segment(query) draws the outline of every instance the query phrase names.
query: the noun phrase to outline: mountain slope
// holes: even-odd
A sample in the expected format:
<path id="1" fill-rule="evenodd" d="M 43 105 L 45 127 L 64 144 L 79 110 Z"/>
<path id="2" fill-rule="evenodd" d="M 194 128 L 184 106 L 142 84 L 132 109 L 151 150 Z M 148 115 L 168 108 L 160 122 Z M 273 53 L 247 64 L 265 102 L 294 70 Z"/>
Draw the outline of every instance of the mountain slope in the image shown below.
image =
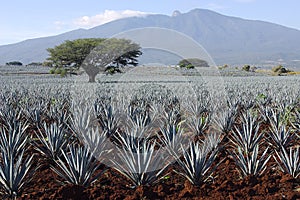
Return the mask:
<path id="1" fill-rule="evenodd" d="M 134 17 L 117 20 L 88 30 L 80 29 L 55 36 L 28 40 L 18 43 L 10 45 L 0 46 L 0 64 L 13 60 L 18 60 L 26 63 L 34 61 L 42 61 L 47 57 L 47 53 L 46 49 L 61 43 L 65 40 L 71 40 L 79 38 L 100 37 L 109 37 L 113 35 L 130 29 L 146 27 L 159 27 L 173 29 L 188 35 L 201 44 L 209 53 L 213 58 L 217 64 L 242 64 L 246 63 L 255 64 L 264 64 L 273 61 L 278 61 L 285 62 L 291 65 L 297 65 L 296 60 L 300 60 L 300 31 L 279 25 L 261 21 L 247 20 L 234 17 L 225 16 L 212 11 L 200 9 L 196 9 L 186 13 L 177 15 L 172 17 L 164 15 L 149 15 L 145 17 Z"/>

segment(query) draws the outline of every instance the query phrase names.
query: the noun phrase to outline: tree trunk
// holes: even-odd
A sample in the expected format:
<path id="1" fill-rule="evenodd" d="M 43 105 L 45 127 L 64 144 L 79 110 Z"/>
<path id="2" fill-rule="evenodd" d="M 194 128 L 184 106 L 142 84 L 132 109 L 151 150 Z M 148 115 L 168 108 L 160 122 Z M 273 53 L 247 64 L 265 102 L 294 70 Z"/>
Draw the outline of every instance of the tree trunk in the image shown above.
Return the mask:
<path id="1" fill-rule="evenodd" d="M 97 82 L 95 80 L 95 78 L 97 74 L 96 73 L 87 74 L 89 75 L 89 81 L 87 82 L 93 83 Z"/>

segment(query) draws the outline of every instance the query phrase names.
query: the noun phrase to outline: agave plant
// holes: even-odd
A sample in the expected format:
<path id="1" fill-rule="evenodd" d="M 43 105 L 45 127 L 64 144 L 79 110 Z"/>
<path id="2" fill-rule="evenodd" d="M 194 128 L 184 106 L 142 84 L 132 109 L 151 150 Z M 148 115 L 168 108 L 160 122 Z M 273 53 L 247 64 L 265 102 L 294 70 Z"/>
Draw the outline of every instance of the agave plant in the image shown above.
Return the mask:
<path id="1" fill-rule="evenodd" d="M 193 184 L 195 185 L 199 185 L 205 182 L 210 178 L 211 178 L 214 171 L 218 165 L 218 164 L 213 167 L 212 167 L 217 156 L 218 152 L 218 148 L 214 149 L 205 148 L 208 146 L 204 142 L 202 145 L 196 142 L 191 142 L 188 147 L 188 149 L 182 147 L 183 157 L 183 159 L 180 159 L 181 154 L 177 154 L 176 157 L 177 161 L 180 166 L 182 170 L 182 172 L 176 172 L 179 174 L 183 176 Z"/>
<path id="2" fill-rule="evenodd" d="M 300 174 L 300 158 L 299 147 L 292 149 L 294 148 L 289 148 L 289 151 L 287 152 L 286 148 L 282 147 L 280 151 L 275 151 L 277 156 L 273 156 L 276 161 L 279 167 L 282 171 L 291 175 L 295 178 L 297 178 Z"/>
<path id="3" fill-rule="evenodd" d="M 278 110 L 274 108 L 271 108 L 269 112 L 271 113 L 266 117 L 268 118 L 268 122 L 271 124 L 272 128 L 272 129 L 276 129 L 277 131 L 282 125 L 283 127 L 282 113 Z"/>
<path id="4" fill-rule="evenodd" d="M 6 128 L 13 128 L 14 124 L 16 124 L 16 122 L 20 122 L 22 117 L 22 109 L 18 107 L 15 109 L 11 106 L 5 106 L 4 109 L 0 110 L 0 116 L 2 119 Z"/>
<path id="5" fill-rule="evenodd" d="M 93 125 L 94 120 L 96 119 L 92 113 L 92 108 L 87 107 L 89 106 L 81 107 L 77 106 L 79 107 L 74 106 L 73 113 L 73 117 L 71 117 L 71 129 L 76 137 L 81 140 L 82 138 L 83 140 L 82 135 L 88 131 Z"/>
<path id="6" fill-rule="evenodd" d="M 126 131 L 130 136 L 137 138 L 149 138 L 151 135 L 151 133 L 154 123 L 153 123 L 149 113 L 147 115 L 147 112 L 139 112 L 134 114 L 132 113 L 127 115 L 127 116 L 124 122 Z"/>
<path id="7" fill-rule="evenodd" d="M 124 148 L 120 148 L 116 154 L 115 159 L 111 159 L 115 169 L 130 180 L 135 186 L 144 185 L 148 185 L 152 183 L 159 178 L 159 177 L 168 165 L 167 157 L 163 156 L 169 154 L 165 151 L 155 150 L 156 143 L 155 142 L 151 144 L 144 142 L 139 142 L 137 143 L 132 141 L 132 138 L 128 137 L 124 138 L 125 142 Z"/>
<path id="8" fill-rule="evenodd" d="M 111 142 L 109 140 L 106 136 L 107 134 L 104 132 L 100 132 L 97 126 L 94 130 L 94 128 L 87 129 L 89 130 L 87 132 L 82 134 L 83 141 L 84 145 L 88 148 L 89 152 L 98 160 L 102 160 L 104 154 L 108 153 L 111 151 L 112 147 L 110 146 Z"/>
<path id="9" fill-rule="evenodd" d="M 132 105 L 129 105 L 127 110 L 130 121 L 138 127 L 145 127 L 150 124 L 152 120 L 150 114 L 150 108 L 146 108 L 149 106 L 143 105 L 139 106 L 141 107 L 136 107 Z"/>
<path id="10" fill-rule="evenodd" d="M 290 129 L 288 129 L 285 125 L 281 125 L 278 129 L 277 126 L 275 124 L 271 123 L 269 134 L 268 134 L 270 138 L 269 141 L 270 144 L 275 146 L 278 150 L 281 150 L 281 147 L 286 148 L 293 145 L 292 144 L 292 143 L 296 137 L 296 135 L 292 133 Z"/>
<path id="11" fill-rule="evenodd" d="M 205 130 L 207 130 L 209 126 L 210 120 L 210 114 L 202 112 L 198 114 L 193 115 L 190 119 L 189 117 L 189 122 L 188 124 L 191 129 L 192 129 L 195 134 L 199 136 L 199 135 L 203 135 Z"/>
<path id="12" fill-rule="evenodd" d="M 95 103 L 94 106 L 95 115 L 96 115 L 102 129 L 107 135 L 109 137 L 114 134 L 117 130 L 119 126 L 120 121 L 119 112 L 114 106 L 108 103 Z"/>
<path id="13" fill-rule="evenodd" d="M 96 160 L 86 147 L 81 147 L 75 144 L 67 146 L 66 150 L 62 150 L 62 158 L 59 157 L 56 161 L 56 166 L 52 166 L 52 170 L 58 175 L 62 178 L 68 183 L 69 183 L 86 187 L 96 181 L 97 179 L 103 172 L 95 174 L 99 167 L 98 161 Z"/>
<path id="14" fill-rule="evenodd" d="M 253 118 L 249 111 L 248 113 L 243 113 L 242 118 L 242 126 L 240 129 L 236 127 L 235 126 L 235 131 L 233 131 L 231 135 L 230 140 L 235 146 L 240 148 L 247 153 L 253 151 L 256 146 L 260 143 L 263 137 L 263 134 L 259 132 L 260 124 L 255 116 Z"/>
<path id="15" fill-rule="evenodd" d="M 225 112 L 220 112 L 219 116 L 215 119 L 214 118 L 214 123 L 216 126 L 216 128 L 226 135 L 228 135 L 232 128 L 235 122 L 237 115 L 237 110 L 238 106 L 234 106 L 236 107 L 232 107 L 227 110 L 223 111 Z"/>
<path id="16" fill-rule="evenodd" d="M 160 133 L 162 134 L 158 134 L 160 141 L 162 141 L 166 148 L 172 154 L 177 154 L 181 152 L 182 152 L 181 146 L 185 146 L 184 147 L 188 144 L 188 140 L 187 136 L 184 135 L 184 132 L 180 125 L 170 124 L 168 124 L 166 128 L 164 125 L 160 128 Z"/>
<path id="17" fill-rule="evenodd" d="M 41 123 L 42 119 L 42 117 L 44 110 L 41 106 L 41 104 L 37 104 L 39 105 L 26 105 L 26 106 L 23 110 L 23 111 L 25 114 L 28 120 L 29 121 L 33 123 L 34 124 L 39 125 Z"/>
<path id="18" fill-rule="evenodd" d="M 16 199 L 17 196 L 21 193 L 23 188 L 27 183 L 31 181 L 33 173 L 39 168 L 37 167 L 33 170 L 32 171 L 33 156 L 34 155 L 26 157 L 28 158 L 23 159 L 24 149 L 22 149 L 18 156 L 14 157 L 11 153 L 7 153 L 3 151 L 1 152 L 2 158 L 2 162 L 0 162 L 0 191 L 4 194 L 4 198 Z"/>
<path id="19" fill-rule="evenodd" d="M 66 148 L 66 147 L 68 143 L 68 136 L 63 126 L 61 124 L 60 126 L 56 123 L 50 124 L 50 126 L 49 126 L 45 123 L 44 122 L 43 130 L 38 129 L 40 130 L 36 134 L 37 138 L 39 139 L 39 143 L 35 141 L 34 144 L 36 149 L 41 153 L 47 157 L 52 159 L 55 160 L 61 155 L 61 150 Z"/>
<path id="20" fill-rule="evenodd" d="M 264 151 L 262 155 L 258 159 L 259 145 L 258 143 L 257 145 L 255 145 L 252 152 L 246 151 L 242 148 L 238 147 L 238 152 L 233 151 L 231 154 L 236 164 L 239 168 L 243 176 L 253 175 L 256 176 L 260 175 L 265 171 L 267 162 L 268 162 L 272 155 L 270 153 L 267 157 L 268 149 L 268 148 Z"/>
<path id="21" fill-rule="evenodd" d="M 28 136 L 26 133 L 26 131 L 29 125 L 27 124 L 23 124 L 19 122 L 14 122 L 14 125 L 7 130 L 4 128 L 0 129 L 0 150 L 8 155 L 12 155 L 14 157 L 18 156 L 22 151 L 25 147 L 28 141 Z"/>

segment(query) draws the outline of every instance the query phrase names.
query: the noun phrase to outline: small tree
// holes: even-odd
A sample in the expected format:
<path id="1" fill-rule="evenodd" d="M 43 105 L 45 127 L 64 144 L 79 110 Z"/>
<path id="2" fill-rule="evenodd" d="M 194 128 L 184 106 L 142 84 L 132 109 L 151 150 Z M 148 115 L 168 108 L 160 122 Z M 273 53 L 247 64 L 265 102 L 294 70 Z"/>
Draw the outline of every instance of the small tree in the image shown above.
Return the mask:
<path id="1" fill-rule="evenodd" d="M 250 70 L 250 65 L 244 65 L 242 69 L 244 71 L 249 72 Z"/>
<path id="2" fill-rule="evenodd" d="M 26 65 L 27 66 L 42 66 L 44 64 L 40 62 L 32 62 Z"/>
<path id="3" fill-rule="evenodd" d="M 184 59 L 179 62 L 178 65 L 182 68 L 192 69 L 196 67 L 209 67 L 208 63 L 204 60 L 203 60 L 196 58 L 187 58 L 189 59 Z"/>
<path id="4" fill-rule="evenodd" d="M 22 62 L 16 61 L 10 61 L 12 62 L 7 62 L 6 65 L 11 66 L 21 66 L 24 64 Z"/>

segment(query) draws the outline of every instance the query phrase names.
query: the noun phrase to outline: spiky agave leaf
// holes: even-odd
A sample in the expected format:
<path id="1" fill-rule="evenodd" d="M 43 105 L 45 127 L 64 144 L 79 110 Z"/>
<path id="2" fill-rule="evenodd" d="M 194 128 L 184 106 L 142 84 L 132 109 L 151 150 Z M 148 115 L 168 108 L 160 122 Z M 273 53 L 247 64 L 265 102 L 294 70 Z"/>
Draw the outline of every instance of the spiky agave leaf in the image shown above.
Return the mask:
<path id="1" fill-rule="evenodd" d="M 292 144 L 292 143 L 296 137 L 297 136 L 290 131 L 292 130 L 288 128 L 284 125 L 282 125 L 278 128 L 273 124 L 271 122 L 271 125 L 270 130 L 268 134 L 270 138 L 269 141 L 270 144 L 275 146 L 276 148 L 280 150 L 282 146 L 283 147 L 286 148 L 293 145 Z"/>
<path id="2" fill-rule="evenodd" d="M 34 140 L 35 148 L 44 155 L 54 160 L 56 160 L 61 154 L 61 150 L 66 148 L 68 141 L 68 136 L 66 135 L 64 127 L 62 125 L 60 126 L 56 123 L 50 124 L 50 126 L 49 126 L 45 123 L 44 123 L 43 127 L 44 131 L 39 129 L 39 132 L 35 134 L 39 138 L 39 143 L 35 141 Z M 46 133 L 44 135 L 43 131 L 44 132 Z"/>
<path id="3" fill-rule="evenodd" d="M 94 103 L 94 111 L 100 124 L 101 128 L 105 133 L 106 131 L 107 136 L 110 136 L 114 134 L 117 130 L 119 126 L 120 122 L 120 114 L 118 109 L 116 109 L 115 105 L 108 103 Z"/>
<path id="4" fill-rule="evenodd" d="M 159 178 L 161 174 L 169 164 L 164 156 L 162 151 L 155 150 L 155 142 L 151 144 L 147 144 L 146 142 L 140 143 L 126 142 L 129 146 L 122 148 L 120 148 L 116 155 L 116 159 L 111 159 L 115 169 L 130 180 L 135 186 L 144 185 L 148 185 L 152 183 Z"/>
<path id="5" fill-rule="evenodd" d="M 257 146 L 261 141 L 263 137 L 263 134 L 259 132 L 260 124 L 257 118 L 252 116 L 248 111 L 246 114 L 243 113 L 242 127 L 240 129 L 236 127 L 234 132 L 233 130 L 230 140 L 236 147 L 239 147 L 243 149 L 246 153 L 251 152 L 254 150 L 255 146 Z"/>
<path id="6" fill-rule="evenodd" d="M 0 129 L 0 149 L 5 153 L 14 157 L 15 157 L 24 149 L 26 145 L 28 140 L 28 136 L 26 133 L 26 131 L 29 125 L 25 123 L 26 124 L 23 124 L 19 122 L 15 122 L 14 125 L 7 130 L 4 128 Z"/>
<path id="7" fill-rule="evenodd" d="M 57 158 L 59 159 L 55 161 L 57 165 L 51 167 L 53 171 L 67 182 L 72 184 L 79 185 L 86 187 L 93 183 L 103 172 L 101 172 L 95 175 L 96 170 L 99 168 L 98 162 L 88 150 L 86 147 L 81 147 L 77 145 L 73 144 L 68 146 L 67 150 L 62 150 L 62 158 Z"/>
<path id="8" fill-rule="evenodd" d="M 231 154 L 236 164 L 239 168 L 243 176 L 252 175 L 256 176 L 260 175 L 265 171 L 267 162 L 268 162 L 272 155 L 271 154 L 267 156 L 268 151 L 268 147 L 259 158 L 258 157 L 259 145 L 257 144 L 254 148 L 252 152 L 247 152 L 241 148 L 239 146 L 237 154 L 234 150 Z"/>
<path id="9" fill-rule="evenodd" d="M 86 133 L 82 133 L 81 137 L 83 138 L 83 142 L 84 144 L 88 149 L 91 154 L 100 161 L 101 160 L 103 159 L 103 155 L 110 152 L 112 147 L 110 146 L 111 142 L 109 140 L 106 135 L 107 135 L 106 132 L 101 132 L 97 126 L 95 129 L 90 127 Z"/>
<path id="10" fill-rule="evenodd" d="M 223 112 L 219 112 L 219 115 L 214 119 L 214 123 L 216 127 L 218 130 L 226 135 L 228 135 L 232 128 L 234 124 L 237 117 L 237 112 L 238 106 L 236 105 L 237 106 L 228 109 Z"/>
<path id="11" fill-rule="evenodd" d="M 169 151 L 171 155 L 174 154 L 181 154 L 182 152 L 182 146 L 186 147 L 188 144 L 188 136 L 184 135 L 184 132 L 180 125 L 170 124 L 168 124 L 167 127 L 163 126 L 160 129 L 161 136 L 159 133 L 158 136 L 161 142 L 162 141 L 165 146 L 165 148 Z"/>
<path id="12" fill-rule="evenodd" d="M 31 168 L 33 161 L 33 155 L 24 159 L 23 160 L 24 148 L 16 158 L 12 154 L 8 154 L 4 152 L 2 152 L 2 161 L 0 164 L 0 187 L 5 195 L 6 195 L 10 198 L 14 198 L 17 197 L 23 188 L 25 184 L 31 181 L 33 173 L 39 168 L 37 166 L 33 171 Z M 30 170 L 32 170 L 31 173 L 30 172 L 29 174 Z"/>
<path id="13" fill-rule="evenodd" d="M 287 152 L 286 148 L 282 147 L 280 151 L 275 151 L 277 156 L 275 157 L 274 155 L 274 158 L 276 161 L 279 167 L 282 171 L 291 175 L 295 178 L 297 178 L 300 174 L 300 158 L 299 147 L 292 149 L 294 148 L 289 148 L 289 151 Z"/>
<path id="14" fill-rule="evenodd" d="M 177 161 L 181 167 L 182 171 L 183 172 L 176 172 L 178 173 L 186 178 L 193 184 L 195 185 L 199 185 L 207 181 L 211 176 L 218 165 L 219 163 L 213 167 L 212 166 L 217 156 L 218 152 L 218 148 L 214 149 L 207 149 L 205 144 L 203 147 L 202 145 L 196 142 L 191 142 L 188 149 L 182 148 L 183 155 L 183 159 L 181 161 L 180 156 L 180 154 L 176 156 Z"/>

